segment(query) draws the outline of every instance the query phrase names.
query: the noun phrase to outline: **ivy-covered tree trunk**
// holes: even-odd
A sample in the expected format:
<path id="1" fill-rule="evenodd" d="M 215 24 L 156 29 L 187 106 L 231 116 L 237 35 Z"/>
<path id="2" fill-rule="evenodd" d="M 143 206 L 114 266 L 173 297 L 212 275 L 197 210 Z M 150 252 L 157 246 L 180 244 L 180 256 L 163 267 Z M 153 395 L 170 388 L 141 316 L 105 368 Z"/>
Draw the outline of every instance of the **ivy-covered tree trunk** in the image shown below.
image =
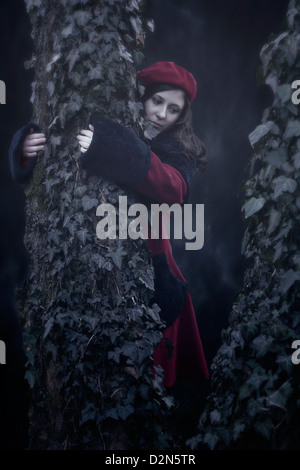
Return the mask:
<path id="1" fill-rule="evenodd" d="M 33 121 L 39 124 L 47 139 L 45 152 L 38 157 L 38 163 L 26 191 L 26 213 L 27 221 L 26 244 L 31 256 L 31 275 L 22 292 L 19 302 L 24 321 L 24 339 L 29 360 L 26 375 L 32 390 L 30 414 L 29 449 L 104 449 L 159 448 L 166 439 L 163 421 L 169 402 L 162 384 L 162 373 L 158 370 L 153 381 L 153 350 L 160 340 L 162 326 L 156 311 L 148 307 L 147 303 L 153 292 L 153 273 L 148 261 L 149 255 L 144 240 L 99 240 L 96 236 L 96 207 L 104 202 L 118 205 L 118 197 L 124 193 L 122 189 L 111 182 L 88 176 L 79 165 L 80 153 L 76 138 L 79 129 L 88 128 L 91 113 L 96 112 L 136 129 L 141 125 L 140 106 L 137 102 L 136 69 L 143 56 L 143 27 L 141 17 L 141 0 L 71 0 L 25 0 L 32 27 L 34 54 L 28 66 L 34 68 L 35 76 L 32 95 Z"/>
<path id="2" fill-rule="evenodd" d="M 191 448 L 230 449 L 299 449 L 300 421 L 300 367 L 295 348 L 300 338 L 299 293 L 299 210 L 300 206 L 299 189 L 300 147 L 299 92 L 295 83 L 300 77 L 300 0 L 290 0 L 284 31 L 264 46 L 261 52 L 261 80 L 272 88 L 274 95 L 273 105 L 265 110 L 261 124 L 250 134 L 249 139 L 255 153 L 251 161 L 253 174 L 245 185 L 245 199 L 243 210 L 246 227 L 243 242 L 243 252 L 249 260 L 250 266 L 245 272 L 243 289 L 233 307 L 228 328 L 223 331 L 223 343 L 212 363 L 212 390 L 199 424 L 199 434 L 188 441 Z"/>

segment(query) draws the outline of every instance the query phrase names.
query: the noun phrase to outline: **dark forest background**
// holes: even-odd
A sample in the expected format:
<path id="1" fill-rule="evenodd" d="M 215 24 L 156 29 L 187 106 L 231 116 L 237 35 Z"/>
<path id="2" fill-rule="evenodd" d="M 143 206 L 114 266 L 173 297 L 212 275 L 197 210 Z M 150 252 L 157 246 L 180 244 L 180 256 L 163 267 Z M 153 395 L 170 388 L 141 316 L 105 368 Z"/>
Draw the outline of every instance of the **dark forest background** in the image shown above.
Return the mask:
<path id="1" fill-rule="evenodd" d="M 240 253 L 243 225 L 241 217 L 241 208 L 243 196 L 242 185 L 248 174 L 248 161 L 252 150 L 248 141 L 248 135 L 260 122 L 263 110 L 272 103 L 272 93 L 268 87 L 257 85 L 257 72 L 260 64 L 259 53 L 271 34 L 280 32 L 288 4 L 287 0 L 209 0 L 147 0 L 145 8 L 145 17 L 154 19 L 155 30 L 147 36 L 145 46 L 145 59 L 143 67 L 160 60 L 174 61 L 190 70 L 198 81 L 198 94 L 193 104 L 194 130 L 207 146 L 208 166 L 206 172 L 195 177 L 192 188 L 191 203 L 205 203 L 205 246 L 199 251 L 185 251 L 182 242 L 174 243 L 174 254 L 189 284 L 204 346 L 209 362 L 220 343 L 220 332 L 227 324 L 227 319 L 233 300 L 241 287 L 245 263 Z M 0 79 L 6 83 L 6 105 L 0 106 L 1 198 L 2 210 L 12 218 L 10 224 L 14 227 L 11 236 L 18 240 L 21 229 L 17 226 L 22 220 L 22 196 L 10 177 L 7 159 L 8 148 L 14 132 L 32 118 L 30 101 L 32 73 L 25 69 L 24 62 L 31 57 L 32 45 L 30 35 L 30 26 L 22 0 L 2 0 L 0 7 Z"/>
<path id="2" fill-rule="evenodd" d="M 208 167 L 206 172 L 196 177 L 192 185 L 191 202 L 205 204 L 205 246 L 197 252 L 184 250 L 184 244 L 179 242 L 174 243 L 175 258 L 188 282 L 208 363 L 210 362 L 221 342 L 220 331 L 227 326 L 228 316 L 234 299 L 241 288 L 246 264 L 241 255 L 241 243 L 244 229 L 241 214 L 243 196 L 242 185 L 248 176 L 248 162 L 252 152 L 247 136 L 260 123 L 263 110 L 272 103 L 273 96 L 269 88 L 257 84 L 257 72 L 260 64 L 259 53 L 271 34 L 279 32 L 287 10 L 288 0 L 147 0 L 144 17 L 154 19 L 155 31 L 146 37 L 144 67 L 161 60 L 173 61 L 193 72 L 198 84 L 198 94 L 193 106 L 195 132 L 207 145 Z M 29 20 L 22 0 L 0 0 L 0 79 L 6 83 L 6 105 L 0 105 L 0 222 L 1 226 L 0 241 L 1 284 L 0 301 L 0 328 L 5 324 L 4 317 L 9 314 L 13 319 L 11 331 L 19 342 L 19 332 L 14 309 L 14 286 L 23 276 L 24 260 L 20 260 L 20 271 L 12 278 L 6 256 L 22 256 L 23 216 L 23 193 L 11 179 L 7 159 L 8 149 L 14 132 L 31 119 L 30 101 L 32 74 L 24 68 L 24 61 L 30 59 L 32 50 Z M 8 287 L 6 279 L 12 280 Z"/>

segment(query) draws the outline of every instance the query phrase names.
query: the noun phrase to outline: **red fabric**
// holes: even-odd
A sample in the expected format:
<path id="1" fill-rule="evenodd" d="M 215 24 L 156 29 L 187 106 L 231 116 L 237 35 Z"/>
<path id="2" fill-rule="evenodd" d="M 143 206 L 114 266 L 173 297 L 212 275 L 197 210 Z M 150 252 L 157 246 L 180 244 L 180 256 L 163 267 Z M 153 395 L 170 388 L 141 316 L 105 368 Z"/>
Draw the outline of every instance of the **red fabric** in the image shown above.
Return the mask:
<path id="1" fill-rule="evenodd" d="M 150 168 L 146 178 L 136 189 L 143 194 L 152 199 L 160 203 L 166 203 L 169 205 L 176 203 L 182 204 L 187 191 L 186 183 L 180 172 L 172 166 L 162 162 L 152 151 L 151 153 L 151 159 Z"/>
<path id="2" fill-rule="evenodd" d="M 19 165 L 23 168 L 25 168 L 30 160 L 29 158 L 25 158 L 20 151 L 18 154 L 18 161 Z"/>
<path id="3" fill-rule="evenodd" d="M 197 83 L 192 74 L 182 67 L 177 65 L 173 62 L 157 62 L 149 67 L 137 72 L 137 76 L 142 82 L 146 86 L 148 86 L 157 83 L 165 83 L 174 85 L 179 87 L 185 90 L 191 103 L 194 99 L 197 92 Z"/>
<path id="4" fill-rule="evenodd" d="M 170 387 L 178 380 L 183 379 L 208 379 L 209 375 L 190 294 L 187 292 L 183 308 L 179 316 L 174 323 L 164 331 L 162 340 L 154 353 L 154 363 L 161 366 L 164 371 L 164 382 L 165 386 Z M 170 204 L 177 203 L 183 203 L 186 192 L 186 184 L 180 172 L 170 165 L 162 163 L 158 157 L 152 152 L 151 163 L 147 178 L 137 189 L 142 193 L 154 200 Z M 173 257 L 171 245 L 169 239 L 154 239 L 148 238 L 148 246 L 152 256 L 161 253 L 165 253 L 171 272 L 179 279 L 185 281 L 183 276 Z M 174 350 L 170 359 L 168 359 L 168 351 L 164 343 L 167 337 L 174 345 Z"/>

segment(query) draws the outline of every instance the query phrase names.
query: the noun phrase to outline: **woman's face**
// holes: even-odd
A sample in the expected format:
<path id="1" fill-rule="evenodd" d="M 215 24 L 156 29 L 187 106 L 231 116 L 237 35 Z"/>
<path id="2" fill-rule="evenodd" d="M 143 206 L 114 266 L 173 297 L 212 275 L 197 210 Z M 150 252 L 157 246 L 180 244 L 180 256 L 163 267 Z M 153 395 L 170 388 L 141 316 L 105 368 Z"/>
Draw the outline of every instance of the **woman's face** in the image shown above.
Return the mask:
<path id="1" fill-rule="evenodd" d="M 153 124 L 154 127 L 160 132 L 164 131 L 175 123 L 181 114 L 185 104 L 185 96 L 183 91 L 178 89 L 173 89 L 175 90 L 170 90 L 158 92 L 154 94 L 144 103 L 145 113 L 145 119 Z"/>

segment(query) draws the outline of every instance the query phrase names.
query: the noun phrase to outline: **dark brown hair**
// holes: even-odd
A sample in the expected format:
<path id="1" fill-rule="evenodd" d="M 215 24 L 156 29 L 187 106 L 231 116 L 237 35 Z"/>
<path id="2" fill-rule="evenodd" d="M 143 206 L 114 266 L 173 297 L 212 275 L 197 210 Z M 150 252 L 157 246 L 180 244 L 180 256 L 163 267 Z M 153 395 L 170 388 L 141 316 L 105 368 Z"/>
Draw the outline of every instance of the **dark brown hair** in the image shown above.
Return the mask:
<path id="1" fill-rule="evenodd" d="M 157 83 L 145 89 L 146 90 L 141 100 L 144 103 L 156 93 L 164 91 L 179 89 L 184 92 L 185 102 L 184 107 L 180 115 L 170 130 L 172 129 L 175 139 L 183 145 L 185 153 L 189 157 L 193 156 L 195 159 L 199 170 L 205 170 L 207 165 L 206 148 L 204 144 L 194 133 L 192 121 L 192 113 L 191 106 L 186 93 L 185 90 L 173 85 L 164 83 Z"/>

